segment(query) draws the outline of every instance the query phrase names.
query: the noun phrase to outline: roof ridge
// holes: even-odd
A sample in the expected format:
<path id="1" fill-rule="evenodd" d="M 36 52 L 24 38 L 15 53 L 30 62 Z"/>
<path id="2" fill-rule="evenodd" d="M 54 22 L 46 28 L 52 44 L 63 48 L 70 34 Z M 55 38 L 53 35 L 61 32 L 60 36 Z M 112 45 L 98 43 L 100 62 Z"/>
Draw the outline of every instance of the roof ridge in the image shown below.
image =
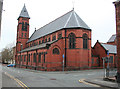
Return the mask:
<path id="1" fill-rule="evenodd" d="M 113 34 L 112 36 L 113 36 L 117 34 Z"/>
<path id="2" fill-rule="evenodd" d="M 70 11 L 57 18 L 47 24 L 43 26 L 38 29 L 37 30 L 37 31 L 46 26 L 47 25 L 48 25 L 53 22 L 64 16 L 69 13 L 73 11 L 73 10 Z"/>
<path id="3" fill-rule="evenodd" d="M 74 13 L 75 18 L 77 22 L 78 26 L 80 26 L 79 22 L 77 18 L 76 13 Z"/>
<path id="4" fill-rule="evenodd" d="M 71 13 L 67 20 L 66 25 L 65 23 L 64 28 L 66 27 L 72 15 L 72 13 Z"/>
<path id="5" fill-rule="evenodd" d="M 100 43 L 102 44 L 114 46 L 116 46 L 116 45 L 104 43 Z"/>
<path id="6" fill-rule="evenodd" d="M 49 24 L 44 25 L 36 30 L 36 31 L 28 41 L 29 43 L 31 41 L 39 38 L 49 34 L 62 29 L 75 28 L 83 28 L 91 31 L 91 30 L 87 25 L 77 14 L 74 10 L 70 10 L 70 11 L 64 14 L 48 23 Z"/>

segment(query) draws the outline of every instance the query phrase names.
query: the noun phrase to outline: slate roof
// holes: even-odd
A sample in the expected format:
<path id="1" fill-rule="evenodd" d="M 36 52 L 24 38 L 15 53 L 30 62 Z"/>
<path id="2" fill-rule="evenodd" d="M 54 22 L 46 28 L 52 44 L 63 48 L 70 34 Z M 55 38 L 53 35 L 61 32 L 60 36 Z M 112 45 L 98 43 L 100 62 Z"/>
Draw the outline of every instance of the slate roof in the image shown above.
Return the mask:
<path id="1" fill-rule="evenodd" d="M 109 38 L 108 42 L 114 42 L 116 38 L 116 34 L 112 35 L 110 39 Z"/>
<path id="2" fill-rule="evenodd" d="M 24 6 L 19 16 L 19 17 L 23 17 L 30 18 L 27 10 L 25 4 L 24 5 Z"/>
<path id="3" fill-rule="evenodd" d="M 112 45 L 101 43 L 101 44 L 106 51 L 109 50 L 109 53 L 116 54 L 117 54 L 117 46 L 116 45 Z"/>
<path id="4" fill-rule="evenodd" d="M 51 45 L 53 43 L 58 41 L 59 40 L 56 40 L 49 42 L 38 45 L 27 48 L 26 48 L 19 52 L 24 52 L 31 51 L 37 49 L 44 48 L 48 45 Z"/>
<path id="5" fill-rule="evenodd" d="M 83 28 L 89 30 L 91 30 L 87 25 L 77 14 L 74 10 L 72 10 L 62 16 L 51 22 L 46 25 L 35 31 L 29 39 L 28 42 L 32 41 L 44 36 L 59 30 L 66 28 Z"/>

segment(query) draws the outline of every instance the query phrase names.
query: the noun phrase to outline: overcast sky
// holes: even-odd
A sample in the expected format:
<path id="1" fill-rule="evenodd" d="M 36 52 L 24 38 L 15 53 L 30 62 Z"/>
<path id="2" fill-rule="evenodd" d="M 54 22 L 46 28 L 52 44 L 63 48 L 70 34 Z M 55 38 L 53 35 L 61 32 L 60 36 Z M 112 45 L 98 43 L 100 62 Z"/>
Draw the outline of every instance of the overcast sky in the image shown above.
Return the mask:
<path id="1" fill-rule="evenodd" d="M 3 10 L 5 10 L 2 14 L 2 26 L 0 46 L 0 50 L 5 47 L 9 44 L 16 44 L 16 38 L 17 26 L 18 22 L 17 19 L 25 3 L 27 9 L 30 17 L 30 36 L 34 31 L 36 27 L 37 29 L 43 26 L 57 18 L 71 10 L 72 10 L 73 6 L 73 2 L 74 4 L 74 9 L 75 11 L 81 18 L 92 30 L 92 46 L 94 46 L 95 42 L 98 40 L 104 43 L 108 41 L 111 36 L 111 35 L 116 33 L 115 18 L 115 8 L 113 2 L 117 0 L 2 0 L 4 1 L 3 6 Z"/>

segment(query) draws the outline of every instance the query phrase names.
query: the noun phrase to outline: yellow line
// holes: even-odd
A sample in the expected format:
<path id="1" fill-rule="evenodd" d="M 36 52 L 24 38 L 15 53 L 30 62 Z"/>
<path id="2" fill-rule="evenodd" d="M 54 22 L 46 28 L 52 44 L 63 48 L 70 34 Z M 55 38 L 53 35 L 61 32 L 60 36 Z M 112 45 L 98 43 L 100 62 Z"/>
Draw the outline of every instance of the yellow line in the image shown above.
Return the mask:
<path id="1" fill-rule="evenodd" d="M 20 83 L 18 82 L 20 81 L 18 81 L 15 79 L 14 79 L 17 83 L 25 89 L 27 89 Z"/>
<path id="2" fill-rule="evenodd" d="M 6 72 L 5 73 L 6 75 L 13 79 L 21 86 L 25 89 L 27 89 L 25 88 L 30 89 L 26 86 L 28 85 L 26 85 L 18 79 L 16 78 L 15 78 Z"/>
<path id="3" fill-rule="evenodd" d="M 78 81 L 81 83 L 82 83 L 93 86 L 97 87 L 101 87 L 99 85 L 95 85 L 95 84 L 88 83 L 84 81 L 86 79 L 82 79 Z"/>
<path id="4" fill-rule="evenodd" d="M 28 89 L 30 88 L 26 87 L 28 86 L 24 84 L 24 83 L 17 79 L 18 81 Z"/>

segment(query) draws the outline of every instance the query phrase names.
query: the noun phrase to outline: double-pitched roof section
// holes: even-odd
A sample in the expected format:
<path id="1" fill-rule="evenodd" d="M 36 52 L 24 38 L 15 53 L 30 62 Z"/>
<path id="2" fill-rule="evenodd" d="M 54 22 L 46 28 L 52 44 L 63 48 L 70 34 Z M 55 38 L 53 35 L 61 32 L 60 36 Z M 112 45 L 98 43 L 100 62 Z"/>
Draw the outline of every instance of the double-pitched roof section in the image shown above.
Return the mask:
<path id="1" fill-rule="evenodd" d="M 26 8 L 25 3 L 24 6 L 18 18 L 23 17 L 31 19 L 30 18 L 28 12 Z"/>
<path id="2" fill-rule="evenodd" d="M 58 18 L 46 25 L 42 27 L 33 33 L 29 40 L 27 41 L 29 42 L 37 39 L 44 36 L 57 31 L 62 29 L 69 28 L 67 29 L 72 28 L 83 28 L 87 30 L 91 30 L 88 26 L 77 14 L 74 10 L 72 10 L 62 16 Z"/>

